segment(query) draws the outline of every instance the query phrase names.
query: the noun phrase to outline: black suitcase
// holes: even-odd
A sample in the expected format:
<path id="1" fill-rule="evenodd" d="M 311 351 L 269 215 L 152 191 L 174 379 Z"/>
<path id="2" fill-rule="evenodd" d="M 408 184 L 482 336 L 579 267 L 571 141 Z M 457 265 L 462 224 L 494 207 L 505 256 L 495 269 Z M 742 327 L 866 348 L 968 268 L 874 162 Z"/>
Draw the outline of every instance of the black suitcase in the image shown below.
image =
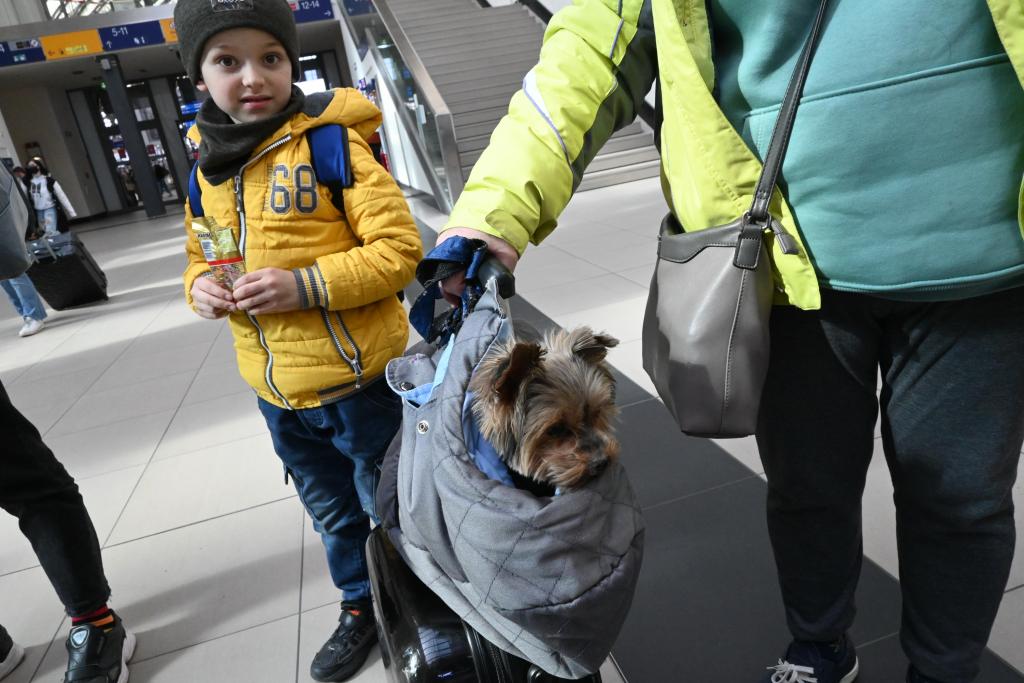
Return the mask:
<path id="1" fill-rule="evenodd" d="M 28 274 L 37 290 L 51 307 L 58 310 L 107 299 L 107 278 L 78 237 L 71 232 L 51 237 L 44 237 L 28 243 L 28 250 L 36 262 L 28 269 Z"/>
<path id="2" fill-rule="evenodd" d="M 552 676 L 525 660 L 505 652 L 493 645 L 460 618 L 409 569 L 382 527 L 377 526 L 367 541 L 367 556 L 382 659 L 390 683 L 555 683 L 569 680 Z M 599 672 L 580 680 L 584 683 L 602 683 Z"/>

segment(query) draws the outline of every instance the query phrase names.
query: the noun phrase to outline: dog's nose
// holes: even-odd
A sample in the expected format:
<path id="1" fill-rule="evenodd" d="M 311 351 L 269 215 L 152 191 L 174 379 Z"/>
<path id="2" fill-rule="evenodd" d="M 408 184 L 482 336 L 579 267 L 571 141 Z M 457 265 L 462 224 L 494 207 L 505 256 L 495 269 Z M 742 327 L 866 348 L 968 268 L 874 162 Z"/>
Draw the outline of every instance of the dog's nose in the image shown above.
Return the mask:
<path id="1" fill-rule="evenodd" d="M 604 450 L 605 446 L 605 442 L 601 437 L 594 435 L 585 435 L 581 440 L 579 446 L 581 451 L 588 453 L 601 454 Z"/>

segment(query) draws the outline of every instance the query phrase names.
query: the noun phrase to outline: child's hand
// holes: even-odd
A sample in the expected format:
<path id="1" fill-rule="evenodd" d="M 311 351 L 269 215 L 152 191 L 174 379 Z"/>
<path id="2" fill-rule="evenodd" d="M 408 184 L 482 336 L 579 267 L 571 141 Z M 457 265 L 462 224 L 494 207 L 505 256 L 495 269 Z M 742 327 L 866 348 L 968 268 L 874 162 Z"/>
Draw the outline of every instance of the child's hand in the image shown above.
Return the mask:
<path id="1" fill-rule="evenodd" d="M 237 310 L 232 293 L 208 277 L 197 277 L 194 282 L 191 289 L 191 295 L 193 300 L 195 312 L 202 317 L 208 319 L 219 319 L 231 312 Z"/>
<path id="2" fill-rule="evenodd" d="M 293 311 L 301 309 L 301 300 L 297 282 L 293 271 L 274 268 L 264 268 L 244 275 L 235 281 L 233 295 L 238 308 L 253 315 Z"/>

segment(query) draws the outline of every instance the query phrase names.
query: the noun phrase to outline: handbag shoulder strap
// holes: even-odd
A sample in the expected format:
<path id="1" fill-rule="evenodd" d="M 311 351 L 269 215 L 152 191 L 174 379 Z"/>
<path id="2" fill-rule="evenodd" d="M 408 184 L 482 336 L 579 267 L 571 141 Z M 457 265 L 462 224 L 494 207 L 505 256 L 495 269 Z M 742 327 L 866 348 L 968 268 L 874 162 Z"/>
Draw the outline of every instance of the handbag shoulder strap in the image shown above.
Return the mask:
<path id="1" fill-rule="evenodd" d="M 754 222 L 765 223 L 769 220 L 768 209 L 771 198 L 789 143 L 795 117 L 815 48 L 823 26 L 828 0 L 821 0 L 814 22 L 786 91 L 765 157 L 762 171 L 755 192 L 749 215 Z"/>

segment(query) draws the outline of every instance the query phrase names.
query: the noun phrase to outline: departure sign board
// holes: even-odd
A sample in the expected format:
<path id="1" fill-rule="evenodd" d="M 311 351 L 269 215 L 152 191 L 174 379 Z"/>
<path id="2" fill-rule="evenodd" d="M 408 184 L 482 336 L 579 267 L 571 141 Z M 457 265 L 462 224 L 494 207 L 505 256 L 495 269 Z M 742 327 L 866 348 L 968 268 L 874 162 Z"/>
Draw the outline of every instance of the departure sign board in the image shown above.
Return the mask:
<path id="1" fill-rule="evenodd" d="M 99 32 L 104 50 L 111 51 L 165 43 L 163 30 L 159 21 L 145 22 L 100 28 Z"/>
<path id="2" fill-rule="evenodd" d="M 173 18 L 167 18 L 159 21 L 166 43 L 178 43 L 178 38 L 175 25 Z"/>
<path id="3" fill-rule="evenodd" d="M 47 36 L 43 36 L 40 40 L 47 60 L 52 60 L 84 56 L 103 52 L 98 31 L 93 29 Z"/>
<path id="4" fill-rule="evenodd" d="M 40 37 L 0 42 L 0 67 L 52 60 L 80 57 L 133 48 L 177 42 L 177 36 L 172 17 L 160 20 L 118 25 Z M 334 15 L 331 0 L 288 0 L 297 22 L 301 23 L 332 19 Z M 346 0 L 346 2 L 365 2 L 368 0 Z"/>
<path id="5" fill-rule="evenodd" d="M 45 61 L 46 57 L 38 38 L 26 39 L 0 42 L 0 66 L 5 66 Z"/>
<path id="6" fill-rule="evenodd" d="M 307 22 L 333 18 L 334 15 L 330 0 L 288 0 L 294 12 L 297 23 Z"/>

